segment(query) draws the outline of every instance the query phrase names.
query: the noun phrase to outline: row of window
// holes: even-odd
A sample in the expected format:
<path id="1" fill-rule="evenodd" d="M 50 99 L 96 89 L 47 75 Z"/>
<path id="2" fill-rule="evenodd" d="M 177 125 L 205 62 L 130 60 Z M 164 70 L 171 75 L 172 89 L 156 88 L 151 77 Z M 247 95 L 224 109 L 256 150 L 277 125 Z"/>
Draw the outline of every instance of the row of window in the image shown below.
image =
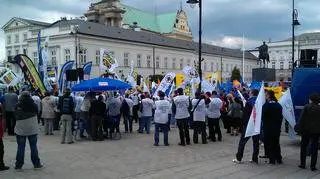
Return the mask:
<path id="1" fill-rule="evenodd" d="M 284 61 L 280 61 L 280 70 L 283 70 L 284 68 Z M 272 61 L 271 65 L 272 63 L 272 68 L 275 69 L 276 69 L 276 63 L 277 62 L 273 61 Z M 287 69 L 291 69 L 292 67 L 292 61 L 288 61 L 288 66 L 289 68 Z"/>
<path id="2" fill-rule="evenodd" d="M 19 34 L 15 34 L 14 37 L 14 43 L 20 43 L 20 35 Z M 9 35 L 7 37 L 7 43 L 8 45 L 12 43 L 12 37 L 13 36 Z M 23 36 L 23 42 L 25 42 L 26 41 L 28 37 L 27 33 L 24 33 Z"/>

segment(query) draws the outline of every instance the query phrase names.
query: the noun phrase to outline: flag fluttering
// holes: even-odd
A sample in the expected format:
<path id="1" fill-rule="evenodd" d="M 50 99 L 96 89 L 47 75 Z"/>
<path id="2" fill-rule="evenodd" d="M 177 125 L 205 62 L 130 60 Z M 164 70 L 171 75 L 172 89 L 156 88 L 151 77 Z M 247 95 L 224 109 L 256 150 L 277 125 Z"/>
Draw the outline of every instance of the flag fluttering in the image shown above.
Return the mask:
<path id="1" fill-rule="evenodd" d="M 281 105 L 283 109 L 282 110 L 283 117 L 288 121 L 289 125 L 289 133 L 290 138 L 295 139 L 295 135 L 294 128 L 296 124 L 294 109 L 293 105 L 293 101 L 292 101 L 290 89 L 288 89 L 279 100 L 279 104 Z"/>
<path id="2" fill-rule="evenodd" d="M 262 117 L 262 108 L 265 103 L 265 98 L 264 83 L 262 83 L 257 99 L 253 107 L 250 117 L 247 127 L 246 131 L 245 136 L 246 137 L 254 136 L 260 134 Z"/>
<path id="3" fill-rule="evenodd" d="M 107 71 L 112 72 L 119 66 L 118 62 L 113 55 L 113 54 L 108 51 L 108 50 L 101 48 L 100 51 L 100 69 L 103 70 L 109 70 Z"/>

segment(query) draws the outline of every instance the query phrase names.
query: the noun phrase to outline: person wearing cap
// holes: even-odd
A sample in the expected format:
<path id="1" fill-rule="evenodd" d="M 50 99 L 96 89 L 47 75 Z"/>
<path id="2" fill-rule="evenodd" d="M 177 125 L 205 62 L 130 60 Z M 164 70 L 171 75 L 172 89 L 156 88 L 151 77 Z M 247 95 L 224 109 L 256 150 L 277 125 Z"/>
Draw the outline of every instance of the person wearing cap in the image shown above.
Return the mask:
<path id="1" fill-rule="evenodd" d="M 35 169 L 40 169 L 43 167 L 41 164 L 38 152 L 37 143 L 38 140 L 37 135 L 39 132 L 38 121 L 37 116 L 38 112 L 38 108 L 32 99 L 28 91 L 24 91 L 21 95 L 18 103 L 15 108 L 15 112 L 16 124 L 14 131 L 16 135 L 17 145 L 18 143 L 17 150 L 15 169 L 17 170 L 21 170 L 24 164 L 24 159 L 26 141 L 27 137 L 30 145 L 31 155 L 31 160 L 33 164 Z"/>

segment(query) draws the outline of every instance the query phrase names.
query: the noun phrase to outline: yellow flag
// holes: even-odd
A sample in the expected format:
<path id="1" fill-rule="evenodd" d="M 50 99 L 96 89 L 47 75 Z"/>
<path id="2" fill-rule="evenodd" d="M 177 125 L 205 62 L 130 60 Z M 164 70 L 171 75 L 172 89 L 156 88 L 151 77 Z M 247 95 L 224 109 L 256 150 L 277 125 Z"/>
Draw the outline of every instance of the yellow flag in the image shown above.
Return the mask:
<path id="1" fill-rule="evenodd" d="M 176 74 L 176 86 L 179 87 L 180 87 L 184 80 L 184 75 L 180 73 Z"/>
<path id="2" fill-rule="evenodd" d="M 274 92 L 275 94 L 276 99 L 279 100 L 281 98 L 282 94 L 282 87 L 265 87 L 265 90 L 270 90 Z"/>

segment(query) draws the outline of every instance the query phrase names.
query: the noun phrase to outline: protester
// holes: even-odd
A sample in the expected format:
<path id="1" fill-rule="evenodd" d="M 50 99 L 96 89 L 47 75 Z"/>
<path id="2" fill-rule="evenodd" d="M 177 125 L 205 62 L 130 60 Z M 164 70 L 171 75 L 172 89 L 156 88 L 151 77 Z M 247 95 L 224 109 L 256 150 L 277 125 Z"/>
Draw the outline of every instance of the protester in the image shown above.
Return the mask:
<path id="1" fill-rule="evenodd" d="M 265 146 L 266 152 L 268 155 L 270 164 L 275 164 L 276 162 L 279 164 L 283 164 L 282 159 L 280 145 L 280 140 L 281 126 L 283 117 L 282 112 L 282 106 L 278 103 L 273 91 L 267 91 L 266 96 L 266 102 L 263 106 L 262 111 L 262 119 L 264 135 Z"/>
<path id="2" fill-rule="evenodd" d="M 97 100 L 95 100 L 91 103 L 89 111 L 89 115 L 91 119 L 91 128 L 92 126 L 91 132 L 92 140 L 94 141 L 98 140 L 102 141 L 103 139 L 103 132 L 102 127 L 103 129 L 102 122 L 106 114 L 106 105 L 103 101 L 103 97 L 104 96 L 100 95 Z"/>
<path id="3" fill-rule="evenodd" d="M 75 103 L 75 110 L 74 108 L 75 116 L 75 121 L 77 122 L 77 126 L 74 127 L 78 128 L 76 130 L 76 134 L 75 134 L 77 138 L 78 132 L 79 130 L 80 132 L 80 138 L 84 138 L 83 131 L 82 133 L 84 126 L 83 128 L 83 124 L 80 118 L 81 118 L 81 108 L 84 98 L 84 93 L 80 93 L 78 94 L 74 97 Z"/>
<path id="4" fill-rule="evenodd" d="M 299 167 L 303 169 L 307 168 L 306 167 L 305 162 L 306 164 L 307 149 L 310 142 L 311 142 L 311 170 L 316 172 L 317 168 L 316 168 L 318 153 L 318 145 L 320 134 L 320 122 L 319 118 L 320 114 L 320 95 L 316 93 L 310 96 L 309 101 L 310 104 L 305 105 L 305 106 L 301 114 L 299 122 L 297 125 L 299 129 L 299 133 L 301 134 L 302 138 L 301 142 L 300 159 L 300 163 Z"/>
<path id="5" fill-rule="evenodd" d="M 169 120 L 168 116 L 170 109 L 170 103 L 169 101 L 164 99 L 165 95 L 165 93 L 159 90 L 158 95 L 160 98 L 161 99 L 155 102 L 155 112 L 154 117 L 155 127 L 154 142 L 154 146 L 159 146 L 159 135 L 160 129 L 163 133 L 164 137 L 164 144 L 165 146 L 169 146 L 168 139 L 168 132 L 169 126 L 168 124 Z"/>
<path id="6" fill-rule="evenodd" d="M 190 145 L 190 139 L 188 122 L 190 115 L 189 110 L 190 112 L 192 107 L 190 99 L 188 96 L 184 95 L 183 90 L 184 89 L 180 88 L 176 91 L 178 92 L 178 96 L 174 97 L 172 106 L 172 110 L 175 115 L 175 119 L 176 119 L 179 130 L 180 141 L 179 145 L 181 146 Z"/>
<path id="7" fill-rule="evenodd" d="M 222 102 L 222 106 L 220 110 L 221 114 L 221 118 L 223 122 L 224 127 L 227 131 L 227 133 L 231 133 L 231 128 L 229 124 L 231 122 L 229 122 L 228 111 L 229 102 L 225 95 L 225 92 L 223 91 L 221 92 L 220 93 L 220 97 L 219 97 Z"/>
<path id="8" fill-rule="evenodd" d="M 238 164 L 241 163 L 242 160 L 245 147 L 246 144 L 250 138 L 250 137 L 246 137 L 245 136 L 246 131 L 247 127 L 251 114 L 253 108 L 255 104 L 259 91 L 255 89 L 252 89 L 249 94 L 250 97 L 249 98 L 247 102 L 243 111 L 242 125 L 243 127 L 240 140 L 239 142 L 238 149 L 236 156 L 236 159 L 233 159 L 233 162 Z M 253 153 L 251 162 L 258 163 L 259 147 L 259 135 L 254 135 L 256 136 L 252 136 L 253 144 Z"/>
<path id="9" fill-rule="evenodd" d="M 37 143 L 37 135 L 39 131 L 38 124 L 37 113 L 38 115 L 38 108 L 32 99 L 28 91 L 24 91 L 21 95 L 18 103 L 16 106 L 15 116 L 17 121 L 14 132 L 15 131 L 18 148 L 17 150 L 15 170 L 21 170 L 24 164 L 24 159 L 26 141 L 27 137 L 30 145 L 31 155 L 31 160 L 33 164 L 35 169 L 40 169 L 43 167 L 41 164 L 38 152 Z"/>
<path id="10" fill-rule="evenodd" d="M 74 110 L 74 101 L 72 97 L 70 95 L 70 89 L 66 89 L 64 94 L 63 96 L 59 98 L 59 101 L 58 108 L 61 114 L 61 144 L 64 144 L 65 142 L 65 141 L 69 144 L 75 143 L 73 142 L 72 127 L 73 117 L 72 117 Z"/>
<path id="11" fill-rule="evenodd" d="M 107 106 L 109 118 L 110 135 L 110 139 L 114 138 L 113 137 L 113 133 L 115 133 L 115 135 L 119 134 L 121 137 L 119 125 L 120 125 L 120 113 L 121 105 L 122 103 L 120 99 L 117 95 L 117 92 L 114 92 L 113 96 L 108 99 Z M 116 130 L 116 134 L 115 132 Z"/>
<path id="12" fill-rule="evenodd" d="M 45 96 L 42 100 L 42 111 L 41 118 L 45 119 L 44 120 L 45 126 L 45 135 L 53 135 L 53 122 L 55 118 L 55 112 L 56 104 L 53 98 L 49 92 L 47 92 L 46 91 Z"/>
<path id="13" fill-rule="evenodd" d="M 231 132 L 231 136 L 238 136 L 241 123 L 242 114 L 242 110 L 241 101 L 237 98 L 231 98 L 230 96 L 230 100 L 232 100 L 232 104 L 231 102 L 228 112 L 228 116 L 230 121 Z"/>
<path id="14" fill-rule="evenodd" d="M 91 127 L 90 122 L 89 111 L 91 103 L 95 98 L 94 99 L 92 92 L 91 94 L 90 92 L 86 94 L 81 105 L 80 110 L 80 137 L 82 138 L 86 137 L 84 135 L 84 132 L 86 132 L 88 136 L 87 137 L 90 138 L 91 132 Z"/>
<path id="15" fill-rule="evenodd" d="M 38 121 L 40 125 L 40 121 L 44 127 L 44 121 L 41 117 L 42 110 L 41 103 L 41 99 L 38 94 L 34 93 L 33 92 L 32 98 L 34 102 L 37 106 L 38 110 L 38 115 L 37 113 L 38 117 Z"/>
<path id="16" fill-rule="evenodd" d="M 0 171 L 10 170 L 9 169 L 11 168 L 7 166 L 6 166 L 4 162 L 4 147 L 3 138 L 4 132 L 3 115 L 3 107 L 1 103 L 0 105 Z"/>
<path id="17" fill-rule="evenodd" d="M 212 141 L 214 142 L 216 141 L 216 137 L 215 134 L 219 135 L 218 136 L 218 141 L 221 141 L 222 139 L 222 135 L 221 133 L 219 121 L 221 116 L 220 110 L 222 106 L 222 102 L 217 96 L 217 92 L 215 91 L 213 91 L 211 96 L 210 98 L 210 102 L 208 105 L 207 114 L 208 118 L 209 136 L 208 138 Z"/>
<path id="18" fill-rule="evenodd" d="M 121 113 L 124 119 L 125 131 L 126 132 L 128 132 L 132 133 L 133 123 L 133 105 L 134 107 L 133 101 L 129 98 L 129 94 L 127 92 L 125 95 L 125 98 L 122 103 L 121 108 Z"/>
<path id="19" fill-rule="evenodd" d="M 193 137 L 193 141 L 196 145 L 198 142 L 198 135 L 201 134 L 202 138 L 202 144 L 207 144 L 206 131 L 206 122 L 205 124 L 206 111 L 205 98 L 203 94 L 202 96 L 200 92 L 196 92 L 195 95 L 195 99 L 192 100 L 193 112 L 192 110 L 193 116 L 193 125 L 194 130 Z"/>
<path id="20" fill-rule="evenodd" d="M 147 134 L 150 134 L 150 128 L 152 117 L 153 117 L 153 113 L 154 103 L 152 99 L 150 99 L 150 95 L 149 94 L 145 94 L 145 98 L 141 100 L 141 117 L 142 125 L 139 126 L 139 133 L 143 133 L 143 128 L 145 128 Z"/>
<path id="21" fill-rule="evenodd" d="M 131 100 L 132 99 L 134 107 L 133 105 L 133 119 L 135 122 L 136 124 L 138 121 L 139 116 L 138 118 L 139 104 L 139 98 L 137 90 L 136 92 L 135 92 L 131 95 L 130 96 Z"/>
<path id="22" fill-rule="evenodd" d="M 6 123 L 6 127 L 8 130 L 8 134 L 9 136 L 13 136 L 14 134 L 14 130 L 16 122 L 15 116 L 14 114 L 15 110 L 15 106 L 18 102 L 18 96 L 14 91 L 14 90 L 13 86 L 9 86 L 8 93 L 7 92 L 4 96 L 4 105 L 5 113 Z"/>

